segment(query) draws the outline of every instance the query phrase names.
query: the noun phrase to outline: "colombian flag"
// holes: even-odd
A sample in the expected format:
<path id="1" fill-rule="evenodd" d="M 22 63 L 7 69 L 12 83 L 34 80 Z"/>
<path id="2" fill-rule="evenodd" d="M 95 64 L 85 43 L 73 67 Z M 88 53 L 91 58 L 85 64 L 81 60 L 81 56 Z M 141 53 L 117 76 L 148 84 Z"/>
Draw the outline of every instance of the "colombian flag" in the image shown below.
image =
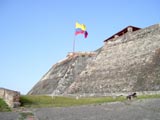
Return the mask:
<path id="1" fill-rule="evenodd" d="M 86 30 L 86 26 L 84 24 L 80 24 L 77 22 L 76 21 L 75 28 L 76 28 L 75 35 L 82 34 L 84 34 L 84 37 L 87 38 L 88 34 L 88 32 Z"/>

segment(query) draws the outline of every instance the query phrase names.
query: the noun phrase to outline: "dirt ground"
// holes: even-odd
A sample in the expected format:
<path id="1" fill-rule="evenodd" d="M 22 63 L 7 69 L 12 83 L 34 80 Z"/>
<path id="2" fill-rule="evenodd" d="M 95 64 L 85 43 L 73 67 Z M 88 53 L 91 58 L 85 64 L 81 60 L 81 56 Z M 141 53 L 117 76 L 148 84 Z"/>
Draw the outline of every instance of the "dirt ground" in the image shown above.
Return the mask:
<path id="1" fill-rule="evenodd" d="M 46 108 L 40 108 L 29 110 L 33 113 L 34 117 L 27 118 L 24 120 L 160 120 L 160 99 L 148 99 L 144 100 L 134 100 L 128 101 L 130 100 L 123 102 L 119 102 L 107 103 L 96 105 L 89 105 L 70 107 L 66 107 Z M 13 112 L 5 113 L 1 112 L 0 115 L 0 120 L 19 120 L 20 116 L 21 115 L 17 112 Z"/>

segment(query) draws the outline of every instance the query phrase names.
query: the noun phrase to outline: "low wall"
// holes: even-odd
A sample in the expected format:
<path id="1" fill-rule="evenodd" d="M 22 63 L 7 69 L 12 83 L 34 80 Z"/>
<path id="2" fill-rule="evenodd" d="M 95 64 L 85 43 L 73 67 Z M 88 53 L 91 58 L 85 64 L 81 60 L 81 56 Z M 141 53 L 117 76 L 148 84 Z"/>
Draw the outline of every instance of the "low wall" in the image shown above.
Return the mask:
<path id="1" fill-rule="evenodd" d="M 20 92 L 7 89 L 3 88 L 0 88 L 0 98 L 2 98 L 8 105 L 10 107 L 14 108 L 15 107 L 19 107 L 20 105 Z"/>

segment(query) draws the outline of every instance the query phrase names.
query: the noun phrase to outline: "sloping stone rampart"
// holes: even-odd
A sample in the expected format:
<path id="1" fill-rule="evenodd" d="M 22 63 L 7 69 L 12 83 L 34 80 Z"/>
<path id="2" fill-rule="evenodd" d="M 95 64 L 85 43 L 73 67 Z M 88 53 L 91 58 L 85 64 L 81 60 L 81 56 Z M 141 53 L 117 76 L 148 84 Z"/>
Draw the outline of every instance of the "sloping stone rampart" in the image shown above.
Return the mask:
<path id="1" fill-rule="evenodd" d="M 31 90 L 28 94 L 46 94 L 59 95 L 80 94 L 84 94 L 88 95 L 93 94 L 98 94 L 125 93 L 135 92 L 152 91 L 160 91 L 160 24 L 155 25 L 151 26 L 133 32 L 129 32 L 125 34 L 110 41 L 107 41 L 104 46 L 97 50 L 92 53 L 82 52 L 75 54 L 72 53 L 67 56 L 66 59 L 59 62 L 52 67 L 41 79 Z"/>

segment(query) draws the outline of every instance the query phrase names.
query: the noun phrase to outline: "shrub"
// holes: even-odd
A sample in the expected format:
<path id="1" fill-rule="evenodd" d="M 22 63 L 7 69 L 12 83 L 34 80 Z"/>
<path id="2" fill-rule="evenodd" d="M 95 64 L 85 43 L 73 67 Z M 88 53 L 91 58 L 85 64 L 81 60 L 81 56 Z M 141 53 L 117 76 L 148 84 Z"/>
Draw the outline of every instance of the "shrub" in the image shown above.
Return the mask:
<path id="1" fill-rule="evenodd" d="M 0 98 L 0 112 L 6 112 L 11 111 L 11 110 L 7 104 L 3 101 L 4 100 Z"/>

